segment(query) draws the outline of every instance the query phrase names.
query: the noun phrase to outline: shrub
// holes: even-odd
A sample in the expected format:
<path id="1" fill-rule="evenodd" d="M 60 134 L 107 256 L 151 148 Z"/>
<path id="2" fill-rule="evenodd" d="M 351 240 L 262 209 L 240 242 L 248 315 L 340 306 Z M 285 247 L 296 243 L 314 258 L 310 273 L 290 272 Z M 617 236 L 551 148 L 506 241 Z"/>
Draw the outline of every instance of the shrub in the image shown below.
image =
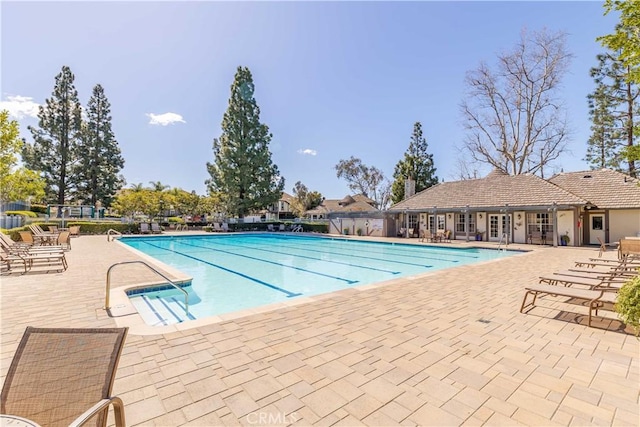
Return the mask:
<path id="1" fill-rule="evenodd" d="M 168 224 L 169 223 L 183 224 L 185 222 L 182 218 L 178 217 L 168 217 L 167 220 Z"/>
<path id="2" fill-rule="evenodd" d="M 32 210 L 30 211 L 37 213 L 46 214 L 47 212 L 47 207 L 46 205 L 32 204 L 30 209 Z"/>
<path id="3" fill-rule="evenodd" d="M 8 215 L 21 215 L 26 217 L 37 218 L 38 216 L 35 212 L 31 211 L 6 211 L 5 214 Z"/>
<path id="4" fill-rule="evenodd" d="M 620 318 L 625 324 L 630 326 L 634 329 L 636 336 L 640 335 L 640 274 L 624 284 L 618 293 L 617 301 L 615 305 L 615 310 L 618 314 Z"/>

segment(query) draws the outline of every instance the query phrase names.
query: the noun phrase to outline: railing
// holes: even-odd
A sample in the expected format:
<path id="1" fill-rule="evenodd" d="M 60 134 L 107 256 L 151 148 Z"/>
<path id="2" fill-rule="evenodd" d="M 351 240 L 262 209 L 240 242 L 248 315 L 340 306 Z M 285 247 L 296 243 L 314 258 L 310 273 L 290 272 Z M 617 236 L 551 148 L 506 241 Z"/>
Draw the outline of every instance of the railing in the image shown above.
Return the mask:
<path id="1" fill-rule="evenodd" d="M 503 233 L 500 239 L 498 247 L 498 251 L 500 250 L 504 240 L 505 247 L 503 248 L 502 249 L 506 251 L 506 248 L 508 245 L 509 244 L 508 237 L 507 233 Z"/>
<path id="2" fill-rule="evenodd" d="M 185 313 L 187 317 L 189 316 L 188 305 L 188 293 L 182 288 L 176 284 L 170 279 L 165 275 L 147 263 L 143 261 L 139 261 L 126 261 L 117 263 L 110 266 L 107 272 L 106 283 L 106 292 L 105 305 L 104 309 L 109 311 L 110 307 L 110 282 L 111 272 L 113 268 L 120 265 L 131 264 L 141 264 L 145 266 L 167 281 L 171 286 L 184 293 L 185 297 Z"/>
<path id="3" fill-rule="evenodd" d="M 117 231 L 118 230 L 110 229 L 107 232 L 107 241 L 110 241 L 115 240 L 115 235 L 122 236 L 122 233 Z M 114 237 L 111 237 L 113 233 Z"/>

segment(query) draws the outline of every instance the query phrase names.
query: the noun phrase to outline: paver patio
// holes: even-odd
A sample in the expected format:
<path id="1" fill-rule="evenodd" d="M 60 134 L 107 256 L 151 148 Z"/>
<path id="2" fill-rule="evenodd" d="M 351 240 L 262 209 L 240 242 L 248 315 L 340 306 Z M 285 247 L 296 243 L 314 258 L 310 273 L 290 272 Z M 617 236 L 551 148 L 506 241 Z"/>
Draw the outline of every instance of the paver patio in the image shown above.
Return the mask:
<path id="1" fill-rule="evenodd" d="M 223 316 L 213 323 L 186 329 L 169 328 L 152 335 L 148 328 L 131 326 L 113 390 L 124 400 L 128 425 L 182 426 L 257 425 L 452 425 L 639 425 L 640 343 L 610 312 L 601 311 L 608 319 L 594 321 L 595 328 L 586 327 L 586 306 L 564 303 L 562 298 L 545 298 L 528 314 L 518 313 L 526 284 L 535 283 L 539 274 L 569 267 L 573 260 L 597 256 L 598 248 L 520 246 L 533 252 L 481 264 L 469 265 L 317 297 L 305 303 L 252 314 Z M 115 262 L 138 259 L 134 253 L 102 236 L 83 236 L 73 240 L 73 250 L 67 253 L 69 269 L 63 273 L 1 277 L 1 374 L 3 378 L 26 325 L 46 327 L 110 327 L 129 323 L 135 316 L 110 317 L 104 310 L 106 270 Z M 134 266 L 113 271 L 113 287 L 144 280 L 149 274 Z"/>

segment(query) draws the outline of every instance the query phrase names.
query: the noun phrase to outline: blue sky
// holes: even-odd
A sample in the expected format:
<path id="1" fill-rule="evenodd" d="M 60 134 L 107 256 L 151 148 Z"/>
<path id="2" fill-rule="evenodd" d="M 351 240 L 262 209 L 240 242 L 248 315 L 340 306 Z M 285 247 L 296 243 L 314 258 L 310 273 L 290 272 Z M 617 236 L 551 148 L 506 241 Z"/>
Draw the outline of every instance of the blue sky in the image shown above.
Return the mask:
<path id="1" fill-rule="evenodd" d="M 219 136 L 236 67 L 248 66 L 253 75 L 262 120 L 274 135 L 270 147 L 289 194 L 297 180 L 328 198 L 341 198 L 350 193 L 345 181 L 337 179 L 334 167 L 341 159 L 357 156 L 368 166 L 376 166 L 391 180 L 394 166 L 406 151 L 415 121 L 420 121 L 440 178 L 450 182 L 457 177 L 456 147 L 465 138 L 459 106 L 463 99 L 465 74 L 483 61 L 493 64 L 498 52 L 513 48 L 523 28 L 567 31 L 569 49 L 575 57 L 563 83 L 562 96 L 567 103 L 572 134 L 570 151 L 555 164 L 566 171 L 589 169 L 583 159 L 590 131 L 586 96 L 594 87 L 589 71 L 602 49 L 595 37 L 614 31 L 615 16 L 604 16 L 601 2 L 119 2 L 1 2 L 1 22 L 1 108 L 8 108 L 20 123 L 22 135 L 31 140 L 27 125 L 37 125 L 35 106 L 51 96 L 55 77 L 66 64 L 74 72 L 81 102 L 85 105 L 95 84 L 101 83 L 112 106 L 113 129 L 125 159 L 124 175 L 128 184 L 156 182 L 205 194 L 206 162 L 213 160 L 212 139 Z"/>

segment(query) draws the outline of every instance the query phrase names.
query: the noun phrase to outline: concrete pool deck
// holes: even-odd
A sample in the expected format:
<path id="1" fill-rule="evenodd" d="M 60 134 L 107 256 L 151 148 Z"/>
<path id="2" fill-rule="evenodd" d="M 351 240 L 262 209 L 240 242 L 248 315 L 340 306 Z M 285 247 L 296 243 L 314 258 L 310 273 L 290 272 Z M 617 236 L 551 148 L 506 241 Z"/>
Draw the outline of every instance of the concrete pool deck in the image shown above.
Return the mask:
<path id="1" fill-rule="evenodd" d="M 124 400 L 127 425 L 179 426 L 266 425 L 639 425 L 640 341 L 616 319 L 615 313 L 602 310 L 592 329 L 586 326 L 587 308 L 562 298 L 544 298 L 527 314 L 518 313 L 526 285 L 537 282 L 538 275 L 566 268 L 575 260 L 597 256 L 598 248 L 549 247 L 509 245 L 533 251 L 501 260 L 460 267 L 329 294 L 273 310 L 234 314 L 156 333 L 139 324 L 134 313 L 117 313 L 111 318 L 104 309 L 107 268 L 117 262 L 140 259 L 135 253 L 103 236 L 84 236 L 72 240 L 73 249 L 67 253 L 69 269 L 62 273 L 2 276 L 0 307 L 2 328 L 1 372 L 3 379 L 25 327 L 112 327 L 129 322 L 130 328 L 113 391 Z M 155 279 L 138 266 L 113 271 L 113 288 Z M 463 248 L 464 242 L 442 244 Z"/>

